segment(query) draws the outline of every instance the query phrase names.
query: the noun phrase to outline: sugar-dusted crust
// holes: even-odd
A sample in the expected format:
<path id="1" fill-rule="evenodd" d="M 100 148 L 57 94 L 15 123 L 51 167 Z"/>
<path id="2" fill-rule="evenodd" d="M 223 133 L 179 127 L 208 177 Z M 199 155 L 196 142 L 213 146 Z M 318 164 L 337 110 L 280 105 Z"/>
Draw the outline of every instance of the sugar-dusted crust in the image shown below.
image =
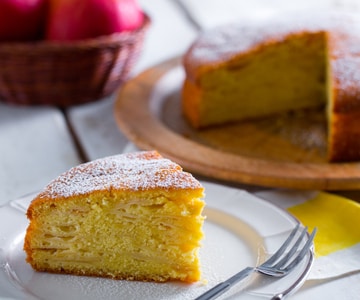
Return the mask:
<path id="1" fill-rule="evenodd" d="M 198 181 L 189 172 L 184 172 L 179 165 L 169 160 L 164 158 L 157 151 L 144 151 L 118 155 L 99 159 L 77 166 L 62 174 L 57 178 L 48 184 L 44 190 L 37 196 L 31 204 L 28 211 L 28 216 L 31 217 L 32 207 L 38 204 L 38 201 L 53 199 L 65 199 L 73 196 L 89 194 L 104 191 L 110 192 L 119 190 L 128 191 L 137 191 L 152 190 L 161 188 L 170 190 L 183 189 L 195 190 L 193 189 L 203 190 Z"/>
<path id="2" fill-rule="evenodd" d="M 333 99 L 332 104 L 329 108 L 328 135 L 329 160 L 333 161 L 348 161 L 360 159 L 360 128 L 359 124 L 360 116 L 360 57 L 354 56 L 352 57 L 340 57 L 331 62 L 331 67 L 334 78 L 332 90 L 333 90 Z"/>
<path id="3" fill-rule="evenodd" d="M 360 46 L 357 41 L 360 35 L 356 34 L 360 29 L 360 20 L 358 16 L 354 14 L 331 12 L 323 12 L 325 13 L 293 14 L 281 15 L 268 19 L 242 21 L 217 27 L 204 32 L 197 38 L 185 54 L 183 60 L 186 73 L 187 79 L 197 82 L 203 74 L 215 68 L 219 68 L 230 60 L 234 60 L 243 55 L 249 55 L 249 53 L 259 51 L 266 46 L 285 40 L 288 36 L 295 35 L 313 33 L 321 31 L 326 31 L 331 33 L 333 39 L 332 52 L 334 57 L 341 57 L 348 54 L 355 55 L 360 54 Z"/>
<path id="4" fill-rule="evenodd" d="M 209 81 L 204 79 L 209 74 L 235 67 L 238 68 L 249 63 L 251 57 L 261 53 L 270 46 L 280 44 L 290 38 L 305 35 L 313 35 L 323 31 L 326 38 L 326 54 L 328 62 L 329 75 L 325 84 L 329 85 L 327 98 L 328 136 L 328 161 L 351 161 L 360 159 L 360 132 L 358 123 L 360 111 L 360 18 L 357 14 L 332 12 L 319 13 L 279 15 L 271 19 L 241 22 L 212 29 L 201 34 L 185 54 L 183 60 L 186 76 L 182 92 L 182 110 L 192 126 L 198 128 L 214 125 L 222 124 L 221 119 L 211 125 L 204 108 L 204 103 L 210 101 L 205 96 L 208 89 L 216 80 Z M 238 101 L 247 101 L 246 97 Z M 224 88 L 219 88 L 221 94 Z M 240 77 L 233 77 L 240 81 Z M 228 96 L 224 93 L 223 98 Z M 212 107 L 214 111 L 219 110 Z M 220 76 L 225 76 L 219 72 Z"/>

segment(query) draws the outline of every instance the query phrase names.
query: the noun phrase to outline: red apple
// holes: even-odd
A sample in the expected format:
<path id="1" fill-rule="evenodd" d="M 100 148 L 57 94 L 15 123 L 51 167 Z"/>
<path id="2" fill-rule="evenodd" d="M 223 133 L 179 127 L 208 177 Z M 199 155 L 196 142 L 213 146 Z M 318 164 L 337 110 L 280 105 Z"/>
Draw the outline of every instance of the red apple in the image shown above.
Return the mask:
<path id="1" fill-rule="evenodd" d="M 46 38 L 49 40 L 68 41 L 91 38 L 134 29 L 138 28 L 143 22 L 144 15 L 136 0 L 50 0 L 50 8 L 48 14 L 48 19 L 46 29 Z"/>
<path id="2" fill-rule="evenodd" d="M 0 41 L 15 41 L 32 40 L 40 37 L 41 30 L 44 25 L 46 10 L 45 0 L 0 0 Z"/>

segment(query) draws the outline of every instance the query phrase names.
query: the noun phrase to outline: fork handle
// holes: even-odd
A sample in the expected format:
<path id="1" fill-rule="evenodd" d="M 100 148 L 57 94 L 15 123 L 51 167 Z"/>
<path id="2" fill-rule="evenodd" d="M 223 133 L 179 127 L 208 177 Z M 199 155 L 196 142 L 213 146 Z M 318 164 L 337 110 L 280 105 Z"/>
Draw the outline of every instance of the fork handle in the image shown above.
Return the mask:
<path id="1" fill-rule="evenodd" d="M 237 273 L 225 281 L 220 283 L 209 290 L 195 299 L 196 300 L 209 300 L 214 299 L 218 297 L 227 291 L 235 284 L 239 282 L 254 272 L 255 268 L 251 267 L 248 267 Z"/>

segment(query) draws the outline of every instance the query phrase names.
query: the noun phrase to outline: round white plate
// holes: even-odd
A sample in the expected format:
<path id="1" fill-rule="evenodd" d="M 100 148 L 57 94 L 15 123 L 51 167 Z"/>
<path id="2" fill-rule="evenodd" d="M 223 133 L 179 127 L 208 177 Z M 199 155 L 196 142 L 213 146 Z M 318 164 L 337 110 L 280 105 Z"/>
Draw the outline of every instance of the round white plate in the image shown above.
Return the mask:
<path id="1" fill-rule="evenodd" d="M 252 266 L 263 261 L 278 248 L 297 222 L 294 218 L 284 211 L 244 191 L 211 183 L 203 182 L 206 192 L 206 198 L 207 206 L 204 213 L 207 217 L 204 227 L 205 237 L 201 251 L 202 275 L 202 280 L 194 284 L 187 284 L 174 282 L 160 283 L 132 282 L 98 278 L 54 274 L 35 272 L 25 261 L 25 254 L 23 250 L 23 241 L 28 222 L 25 215 L 26 210 L 34 194 L 14 201 L 0 208 L 0 299 L 70 299 L 85 300 L 97 299 L 193 299 L 221 281 L 226 279 L 246 266 Z M 307 269 L 311 261 L 309 252 L 308 256 L 289 277 L 274 281 L 263 275 L 250 276 L 247 280 L 231 290 L 226 296 L 232 299 L 256 299 L 270 296 L 287 288 Z"/>

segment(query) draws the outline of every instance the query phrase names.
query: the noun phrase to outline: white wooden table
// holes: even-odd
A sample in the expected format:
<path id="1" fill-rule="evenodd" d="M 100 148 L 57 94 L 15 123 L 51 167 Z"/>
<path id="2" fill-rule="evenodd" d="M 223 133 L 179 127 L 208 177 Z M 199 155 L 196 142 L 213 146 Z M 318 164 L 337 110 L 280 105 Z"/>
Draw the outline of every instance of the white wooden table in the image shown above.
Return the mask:
<path id="1" fill-rule="evenodd" d="M 132 145 L 117 127 L 113 115 L 114 95 L 106 99 L 101 99 L 97 102 L 67 109 L 65 112 L 53 107 L 19 107 L 0 104 L 0 205 L 41 188 L 60 173 L 81 162 L 126 151 Z M 271 1 L 217 0 L 138 0 L 152 19 L 152 25 L 147 35 L 142 55 L 133 71 L 134 75 L 166 59 L 182 54 L 195 38 L 200 30 L 249 16 L 259 17 L 270 14 L 279 9 L 302 9 L 309 4 L 318 9 L 333 7 L 346 10 L 360 10 L 357 1 L 318 1 L 314 4 L 309 1 L 287 1 L 275 0 Z M 360 274 L 353 275 L 328 281 L 307 282 L 291 299 L 360 299 Z"/>

